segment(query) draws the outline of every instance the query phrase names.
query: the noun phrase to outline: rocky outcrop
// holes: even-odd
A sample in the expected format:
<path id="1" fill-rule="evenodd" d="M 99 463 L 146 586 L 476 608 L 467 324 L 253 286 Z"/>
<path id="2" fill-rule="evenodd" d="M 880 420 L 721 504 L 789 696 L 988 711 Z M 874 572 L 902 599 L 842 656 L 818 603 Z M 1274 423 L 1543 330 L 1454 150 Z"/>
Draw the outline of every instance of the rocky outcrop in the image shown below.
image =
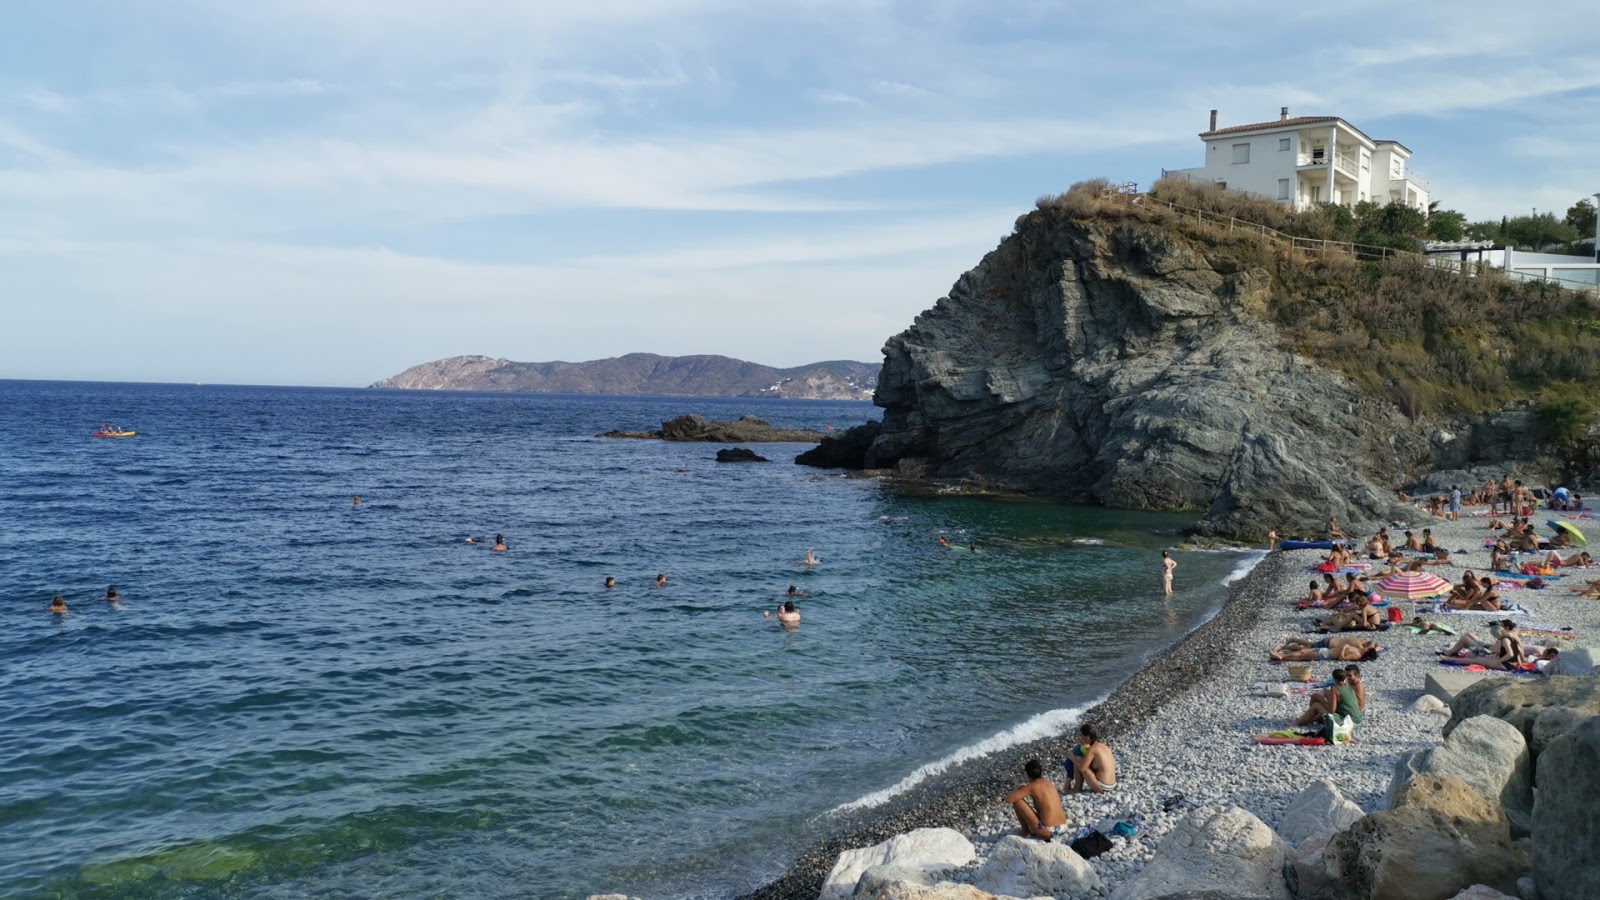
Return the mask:
<path id="1" fill-rule="evenodd" d="M 1363 814 L 1359 806 L 1344 798 L 1335 785 L 1326 780 L 1318 779 L 1301 791 L 1290 804 L 1277 831 L 1288 842 L 1297 846 L 1317 835 L 1342 830 L 1361 818 Z"/>
<path id="2" fill-rule="evenodd" d="M 810 429 L 774 428 L 769 421 L 754 416 L 746 415 L 735 421 L 708 421 L 696 414 L 688 414 L 664 421 L 660 430 L 651 432 L 610 431 L 597 436 L 612 438 L 657 439 L 680 442 L 735 443 L 814 443 L 823 439 L 823 433 Z"/>
<path id="3" fill-rule="evenodd" d="M 863 469 L 867 452 L 882 430 L 882 423 L 874 421 L 853 427 L 841 433 L 826 435 L 818 446 L 797 456 L 795 462 L 799 464 L 827 468 Z"/>
<path id="4" fill-rule="evenodd" d="M 1600 680 L 1593 677 L 1547 676 L 1539 680 L 1505 679 L 1485 680 L 1462 691 L 1451 704 L 1452 717 L 1443 730 L 1447 737 L 1467 720 L 1484 715 L 1494 716 L 1515 726 L 1522 734 L 1532 754 L 1535 779 L 1539 782 L 1540 756 L 1551 741 L 1600 715 Z"/>
<path id="5" fill-rule="evenodd" d="M 868 400 L 877 381 L 878 365 L 852 361 L 828 361 L 782 369 L 716 355 L 673 357 L 637 353 L 613 358 L 580 362 L 520 362 L 483 356 L 460 356 L 424 363 L 376 383 L 371 387 L 418 390 L 495 390 L 599 394 L 740 397 L 766 396 L 793 399 Z"/>
<path id="6" fill-rule="evenodd" d="M 852 896 L 861 877 L 868 869 L 887 864 L 918 868 L 928 874 L 968 864 L 976 858 L 975 849 L 969 840 L 959 832 L 948 828 L 923 828 L 899 835 L 871 847 L 843 851 L 824 883 L 819 900 L 846 900 Z"/>
<path id="7" fill-rule="evenodd" d="M 1153 900 L 1202 885 L 1230 896 L 1263 900 L 1290 900 L 1283 869 L 1289 851 L 1284 841 L 1258 818 L 1241 808 L 1200 809 L 1183 820 L 1161 840 L 1147 866 L 1112 893 L 1110 900 Z"/>
<path id="8" fill-rule="evenodd" d="M 1225 252 L 1138 216 L 1087 221 L 1041 211 L 1020 218 L 1016 231 L 911 326 L 888 342 L 875 401 L 886 410 L 883 427 L 862 460 L 868 468 L 888 468 L 905 458 L 925 458 L 933 477 L 985 476 L 1015 490 L 1124 508 L 1207 510 L 1200 532 L 1256 539 L 1271 527 L 1286 535 L 1317 532 L 1331 514 L 1359 528 L 1397 516 L 1389 487 L 1402 472 L 1425 466 L 1433 448 L 1390 403 L 1365 396 L 1340 375 L 1292 352 L 1262 313 L 1273 281 L 1269 256 L 1243 267 L 1238 251 Z"/>
<path id="9" fill-rule="evenodd" d="M 993 894 L 1021 897 L 1052 896 L 1077 896 L 1100 887 L 1100 879 L 1090 864 L 1065 844 L 1027 839 L 1017 835 L 1010 835 L 1001 839 L 971 880 L 974 886 Z"/>
<path id="10" fill-rule="evenodd" d="M 1466 720 L 1451 732 L 1440 746 L 1402 754 L 1396 763 L 1387 805 L 1396 806 L 1413 780 L 1427 774 L 1448 774 L 1458 779 L 1504 809 L 1515 836 L 1526 836 L 1533 807 L 1531 760 L 1523 734 L 1508 722 L 1489 716 L 1478 716 Z"/>
<path id="11" fill-rule="evenodd" d="M 715 458 L 717 462 L 727 463 L 732 462 L 769 462 L 769 460 L 746 448 L 731 448 L 718 450 Z"/>
<path id="12" fill-rule="evenodd" d="M 1448 900 L 1467 887 L 1482 884 L 1514 892 L 1516 881 L 1529 867 L 1527 844 L 1512 842 L 1509 823 L 1501 807 L 1453 775 L 1426 774 L 1411 780 L 1396 799 L 1394 808 L 1369 814 L 1330 840 L 1324 853 L 1334 900 Z"/>
<path id="13" fill-rule="evenodd" d="M 1532 819 L 1533 877 L 1540 900 L 1574 900 L 1600 897 L 1600 718 L 1594 718 L 1550 740 L 1538 762 L 1538 791 Z"/>

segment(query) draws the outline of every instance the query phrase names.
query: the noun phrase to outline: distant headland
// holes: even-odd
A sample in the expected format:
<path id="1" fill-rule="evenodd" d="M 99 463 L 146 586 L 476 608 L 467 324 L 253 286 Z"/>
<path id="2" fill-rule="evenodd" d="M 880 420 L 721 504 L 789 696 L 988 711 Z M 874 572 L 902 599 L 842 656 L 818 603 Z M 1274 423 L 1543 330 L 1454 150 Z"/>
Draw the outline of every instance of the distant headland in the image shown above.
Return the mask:
<path id="1" fill-rule="evenodd" d="M 621 395 L 657 395 L 711 397 L 770 397 L 790 399 L 871 400 L 881 365 L 847 360 L 819 362 L 790 368 L 777 368 L 717 355 L 671 357 L 635 352 L 620 357 L 582 362 L 518 362 L 478 355 L 452 357 L 418 365 L 375 383 L 370 387 L 412 390 L 490 390 Z"/>

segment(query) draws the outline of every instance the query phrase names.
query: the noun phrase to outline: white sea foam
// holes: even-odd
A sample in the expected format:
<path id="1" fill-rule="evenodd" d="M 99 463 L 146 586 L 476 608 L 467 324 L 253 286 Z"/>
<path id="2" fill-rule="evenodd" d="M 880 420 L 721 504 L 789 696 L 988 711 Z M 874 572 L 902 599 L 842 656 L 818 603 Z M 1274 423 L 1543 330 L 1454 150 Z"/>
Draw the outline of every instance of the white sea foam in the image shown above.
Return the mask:
<path id="1" fill-rule="evenodd" d="M 1107 541 L 1097 538 L 1077 538 L 1072 540 L 1072 544 L 1085 545 L 1105 545 Z"/>
<path id="2" fill-rule="evenodd" d="M 1249 552 L 1222 581 L 1222 585 L 1230 585 L 1240 580 L 1249 574 L 1269 554 L 1264 549 Z"/>
<path id="3" fill-rule="evenodd" d="M 1104 695 L 1088 704 L 1040 713 L 1011 728 L 971 745 L 959 749 L 938 761 L 922 766 L 892 786 L 839 806 L 830 811 L 829 815 L 876 807 L 960 763 L 986 756 L 1013 746 L 1065 733 L 1077 724 L 1080 718 L 1088 709 L 1104 700 Z"/>

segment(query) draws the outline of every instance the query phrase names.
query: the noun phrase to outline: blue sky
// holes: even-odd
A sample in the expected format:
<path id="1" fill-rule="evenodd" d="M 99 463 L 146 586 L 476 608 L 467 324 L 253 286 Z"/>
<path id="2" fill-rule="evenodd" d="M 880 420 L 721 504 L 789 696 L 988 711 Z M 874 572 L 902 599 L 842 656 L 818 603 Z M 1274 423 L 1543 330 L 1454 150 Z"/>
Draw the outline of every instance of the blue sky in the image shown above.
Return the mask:
<path id="1" fill-rule="evenodd" d="M 1198 165 L 1208 109 L 1219 108 L 1223 125 L 1273 119 L 1284 104 L 1297 115 L 1341 115 L 1375 137 L 1402 140 L 1439 200 L 1476 218 L 1567 207 L 1600 186 L 1600 69 L 1590 4 L 1545 2 L 1526 12 L 1497 3 L 1168 3 L 623 0 L 520 4 L 506 0 L 83 0 L 72 3 L 13 1 L 0 8 L 0 377 L 360 385 L 429 359 L 474 352 L 520 360 L 591 359 L 630 352 L 719 353 L 781 366 L 832 358 L 869 359 L 1002 238 L 1035 198 L 1096 175 L 1148 183 L 1163 169 Z"/>

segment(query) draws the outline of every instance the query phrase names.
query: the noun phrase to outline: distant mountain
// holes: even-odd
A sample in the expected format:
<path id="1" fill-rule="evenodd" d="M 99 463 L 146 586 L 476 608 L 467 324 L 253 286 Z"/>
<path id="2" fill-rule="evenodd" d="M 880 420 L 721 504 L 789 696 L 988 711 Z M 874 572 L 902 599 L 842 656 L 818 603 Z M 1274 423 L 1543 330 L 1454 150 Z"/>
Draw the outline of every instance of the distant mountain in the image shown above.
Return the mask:
<path id="1" fill-rule="evenodd" d="M 484 390 L 608 394 L 646 394 L 714 397 L 776 397 L 793 399 L 870 400 L 876 387 L 879 365 L 853 361 L 828 361 L 781 369 L 716 355 L 673 357 L 636 353 L 614 358 L 581 362 L 518 362 L 475 355 L 454 357 L 421 364 L 377 382 L 370 387 L 413 390 Z"/>

